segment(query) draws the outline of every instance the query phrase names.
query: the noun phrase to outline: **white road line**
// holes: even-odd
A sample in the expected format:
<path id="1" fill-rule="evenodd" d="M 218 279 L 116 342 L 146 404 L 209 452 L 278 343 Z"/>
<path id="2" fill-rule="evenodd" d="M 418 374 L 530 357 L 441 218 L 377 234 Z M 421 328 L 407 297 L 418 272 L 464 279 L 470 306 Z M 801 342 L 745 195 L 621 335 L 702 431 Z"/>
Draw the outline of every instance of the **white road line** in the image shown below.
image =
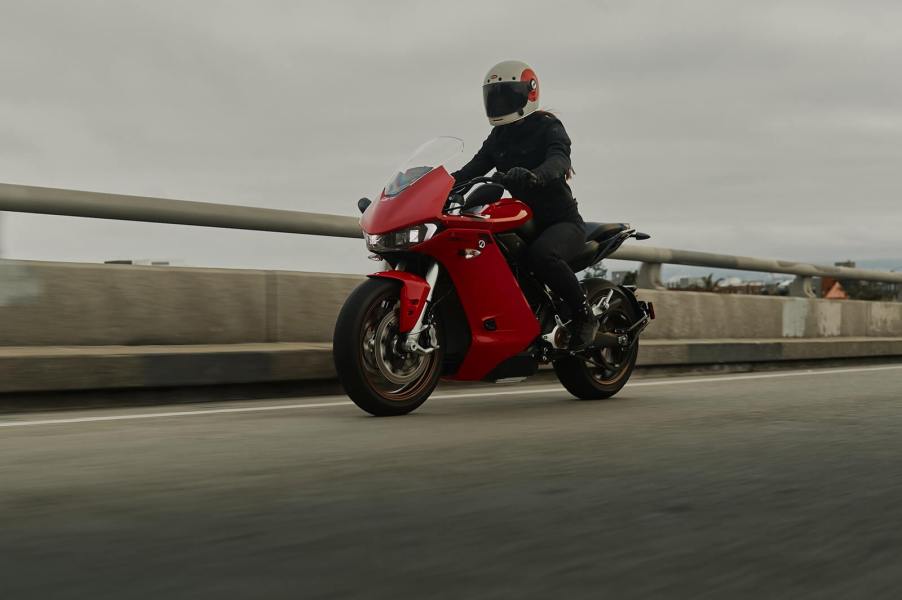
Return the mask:
<path id="1" fill-rule="evenodd" d="M 237 413 L 325 407 L 353 405 L 352 401 L 338 401 L 340 402 L 306 404 L 244 407 L 242 408 L 210 409 L 205 410 L 151 413 L 144 413 L 74 418 L 38 420 L 30 421 L 18 421 L 0 422 L 0 427 L 6 427 L 44 425 L 78 423 L 157 418 L 195 416 L 215 414 Z"/>
<path id="2" fill-rule="evenodd" d="M 709 383 L 719 382 L 806 376 L 828 374 L 858 373 L 872 371 L 897 370 L 902 369 L 902 364 L 889 366 L 837 369 L 811 369 L 807 370 L 757 374 L 725 376 L 712 376 L 700 378 L 667 378 L 651 381 L 639 381 L 626 384 L 627 388 L 651 386 Z M 430 399 L 446 399 L 491 396 L 527 394 L 563 391 L 562 386 L 535 388 L 524 389 L 437 395 L 431 397 Z"/>
<path id="3" fill-rule="evenodd" d="M 168 412 L 127 414 L 103 416 L 0 422 L 0 427 L 14 427 L 97 422 L 144 419 L 201 416 L 206 415 L 304 409 L 353 405 L 351 401 L 260 406 Z M 891 365 L 887 366 L 835 369 L 813 369 L 797 371 L 742 375 L 718 376 L 699 378 L 672 378 L 650 381 L 639 381 L 627 384 L 627 388 L 653 386 L 699 384 L 749 380 L 872 372 L 902 369 L 902 365 Z M 561 386 L 547 387 L 531 387 L 509 390 L 486 391 L 452 394 L 437 394 L 430 399 L 438 400 L 479 397 L 564 392 Z"/>
<path id="4" fill-rule="evenodd" d="M 714 376 L 702 378 L 647 381 L 641 381 L 627 384 L 627 387 L 652 386 L 672 384 L 685 384 L 762 379 L 769 379 L 787 377 L 795 377 L 817 375 L 860 373 L 874 371 L 901 370 L 902 365 L 891 365 L 887 366 L 854 368 L 832 369 L 810 369 L 798 371 L 792 371 L 757 374 L 725 376 Z"/>

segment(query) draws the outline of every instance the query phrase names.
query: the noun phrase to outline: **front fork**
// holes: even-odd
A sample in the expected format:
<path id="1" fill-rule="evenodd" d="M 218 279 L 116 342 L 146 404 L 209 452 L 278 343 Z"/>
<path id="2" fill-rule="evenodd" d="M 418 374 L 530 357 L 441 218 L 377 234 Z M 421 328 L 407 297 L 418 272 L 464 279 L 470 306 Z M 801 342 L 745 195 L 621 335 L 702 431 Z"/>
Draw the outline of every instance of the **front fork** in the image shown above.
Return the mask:
<path id="1" fill-rule="evenodd" d="M 437 261 L 433 261 L 429 266 L 426 273 L 426 283 L 428 286 L 428 290 L 425 300 L 420 307 L 419 314 L 412 328 L 407 334 L 404 344 L 407 351 L 422 354 L 429 354 L 435 351 L 438 347 L 438 342 L 434 324 L 429 324 L 430 343 L 430 347 L 425 348 L 419 344 L 419 338 L 424 329 L 424 322 L 427 311 L 427 307 L 431 304 L 439 272 L 439 266 Z"/>

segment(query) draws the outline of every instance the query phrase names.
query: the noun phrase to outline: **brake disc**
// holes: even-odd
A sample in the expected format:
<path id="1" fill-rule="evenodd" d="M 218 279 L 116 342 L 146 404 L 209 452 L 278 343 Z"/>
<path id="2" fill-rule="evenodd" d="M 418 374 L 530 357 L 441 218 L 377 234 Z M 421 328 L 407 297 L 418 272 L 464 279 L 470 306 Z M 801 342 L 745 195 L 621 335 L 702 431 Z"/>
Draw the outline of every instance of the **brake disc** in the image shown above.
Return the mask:
<path id="1" fill-rule="evenodd" d="M 401 341 L 401 335 L 398 331 L 398 320 L 396 314 L 394 310 L 383 317 L 376 329 L 374 337 L 374 361 L 380 375 L 392 383 L 398 385 L 404 385 L 417 380 L 428 367 L 428 361 L 424 355 L 403 351 Z"/>

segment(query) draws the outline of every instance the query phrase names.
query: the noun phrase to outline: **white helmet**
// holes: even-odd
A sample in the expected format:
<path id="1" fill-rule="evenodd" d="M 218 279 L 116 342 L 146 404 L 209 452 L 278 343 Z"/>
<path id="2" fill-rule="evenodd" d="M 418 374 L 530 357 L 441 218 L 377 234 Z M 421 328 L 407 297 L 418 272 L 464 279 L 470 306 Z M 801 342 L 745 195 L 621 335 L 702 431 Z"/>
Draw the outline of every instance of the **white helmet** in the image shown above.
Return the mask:
<path id="1" fill-rule="evenodd" d="M 483 93 L 485 109 L 490 124 L 494 126 L 509 124 L 524 118 L 538 109 L 539 101 L 539 87 L 537 75 L 528 64 L 520 61 L 504 61 L 492 67 L 483 79 Z"/>

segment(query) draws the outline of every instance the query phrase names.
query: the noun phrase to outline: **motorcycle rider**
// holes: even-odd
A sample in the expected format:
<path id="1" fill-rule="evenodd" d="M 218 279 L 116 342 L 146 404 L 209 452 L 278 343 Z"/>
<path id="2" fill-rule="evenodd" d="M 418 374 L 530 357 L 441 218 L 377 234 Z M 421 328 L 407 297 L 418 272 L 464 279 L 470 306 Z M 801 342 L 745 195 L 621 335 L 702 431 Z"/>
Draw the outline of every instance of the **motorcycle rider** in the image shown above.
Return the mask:
<path id="1" fill-rule="evenodd" d="M 492 67 L 483 79 L 483 95 L 486 114 L 493 129 L 480 149 L 470 161 L 452 175 L 457 183 L 485 175 L 492 168 L 505 174 L 503 183 L 515 196 L 531 208 L 538 235 L 528 248 L 529 266 L 533 273 L 567 304 L 572 314 L 570 348 L 574 350 L 582 349 L 592 342 L 598 330 L 598 323 L 576 276 L 568 264 L 584 247 L 585 239 L 584 223 L 567 181 L 573 173 L 570 157 L 571 142 L 561 122 L 551 113 L 539 110 L 539 83 L 535 72 L 526 63 L 518 61 L 504 61 Z"/>

